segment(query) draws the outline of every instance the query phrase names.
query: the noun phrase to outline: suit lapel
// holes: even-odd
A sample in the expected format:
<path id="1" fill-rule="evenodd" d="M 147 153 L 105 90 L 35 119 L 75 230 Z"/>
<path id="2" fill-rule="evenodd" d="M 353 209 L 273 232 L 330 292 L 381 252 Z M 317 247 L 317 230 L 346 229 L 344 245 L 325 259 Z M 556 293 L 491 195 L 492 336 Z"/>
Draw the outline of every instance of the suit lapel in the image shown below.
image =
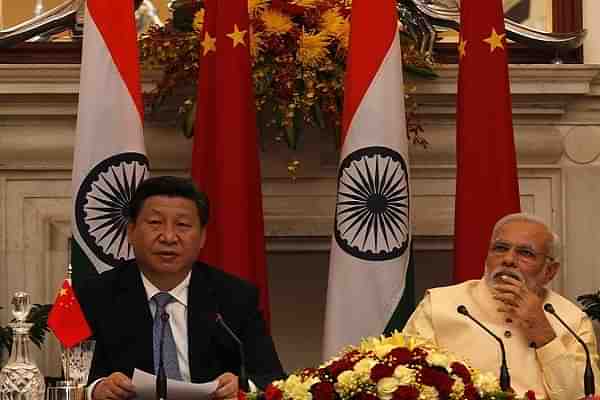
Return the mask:
<path id="1" fill-rule="evenodd" d="M 216 302 L 216 297 L 208 275 L 205 269 L 203 269 L 201 264 L 196 263 L 192 269 L 192 272 L 188 294 L 188 324 L 189 354 L 190 374 L 193 381 L 203 381 L 210 378 L 211 372 L 209 366 L 212 364 L 214 355 L 211 345 L 212 339 L 216 325 L 215 318 L 218 311 L 218 305 Z"/>
<path id="2" fill-rule="evenodd" d="M 119 280 L 119 287 L 116 293 L 114 304 L 115 308 L 115 313 L 118 317 L 116 323 L 116 327 L 120 331 L 122 343 L 127 344 L 128 348 L 124 349 L 129 355 L 129 362 L 133 362 L 134 367 L 153 373 L 154 369 L 153 363 L 152 318 L 148 304 L 146 291 L 145 290 L 138 269 L 132 265 L 121 269 L 122 276 Z"/>

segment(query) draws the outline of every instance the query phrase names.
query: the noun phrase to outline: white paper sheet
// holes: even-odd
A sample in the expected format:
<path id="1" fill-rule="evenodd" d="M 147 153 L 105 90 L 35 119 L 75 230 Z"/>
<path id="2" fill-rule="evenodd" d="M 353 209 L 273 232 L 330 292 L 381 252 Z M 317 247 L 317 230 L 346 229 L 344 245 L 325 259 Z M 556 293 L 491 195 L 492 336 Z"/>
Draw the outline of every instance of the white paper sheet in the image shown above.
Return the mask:
<path id="1" fill-rule="evenodd" d="M 210 399 L 212 395 L 217 389 L 217 381 L 213 381 L 205 383 L 199 384 L 167 379 L 167 398 L 170 400 L 199 400 Z M 135 368 L 132 381 L 136 388 L 137 400 L 156 400 L 156 376 L 137 369 Z"/>

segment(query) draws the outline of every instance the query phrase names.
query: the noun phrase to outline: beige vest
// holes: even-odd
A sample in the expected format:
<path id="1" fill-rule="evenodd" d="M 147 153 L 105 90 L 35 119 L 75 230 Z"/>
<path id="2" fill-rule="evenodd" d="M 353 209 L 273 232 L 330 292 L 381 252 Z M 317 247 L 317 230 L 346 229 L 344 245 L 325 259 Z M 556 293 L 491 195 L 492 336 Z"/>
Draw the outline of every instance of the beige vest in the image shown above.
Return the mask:
<path id="1" fill-rule="evenodd" d="M 452 286 L 430 289 L 433 327 L 438 345 L 466 359 L 474 367 L 485 372 L 499 373 L 501 358 L 500 347 L 496 340 L 469 319 L 456 311 L 457 305 L 464 304 L 473 316 L 504 341 L 507 355 L 507 362 L 511 378 L 511 385 L 517 393 L 523 393 L 528 390 L 534 390 L 536 394 L 544 396 L 546 392 L 543 385 L 542 373 L 539 365 L 536 361 L 536 350 L 530 346 L 528 342 L 515 324 L 506 321 L 506 317 L 497 311 L 497 305 L 484 281 L 475 280 Z M 545 302 L 552 303 L 557 313 L 574 330 L 582 319 L 582 312 L 571 302 L 549 289 Z M 570 339 L 569 334 L 552 316 L 548 315 L 548 319 L 555 331 L 559 340 Z"/>

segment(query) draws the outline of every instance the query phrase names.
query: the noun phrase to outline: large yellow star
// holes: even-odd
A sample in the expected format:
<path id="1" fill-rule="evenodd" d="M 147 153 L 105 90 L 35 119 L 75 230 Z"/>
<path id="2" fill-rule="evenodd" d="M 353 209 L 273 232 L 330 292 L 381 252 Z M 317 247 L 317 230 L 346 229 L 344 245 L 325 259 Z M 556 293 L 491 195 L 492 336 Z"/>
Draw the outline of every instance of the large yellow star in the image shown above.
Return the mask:
<path id="1" fill-rule="evenodd" d="M 210 36 L 209 32 L 205 32 L 204 40 L 201 43 L 201 44 L 203 48 L 203 56 L 207 55 L 210 51 L 216 51 L 216 38 Z"/>
<path id="2" fill-rule="evenodd" d="M 490 51 L 492 52 L 498 47 L 504 50 L 504 46 L 503 41 L 506 34 L 504 33 L 500 35 L 499 36 L 493 27 L 492 30 L 491 35 L 487 38 L 482 40 L 490 45 Z"/>
<path id="3" fill-rule="evenodd" d="M 63 296 L 67 295 L 67 290 L 63 288 L 62 287 L 59 293 L 59 296 Z"/>
<path id="4" fill-rule="evenodd" d="M 461 38 L 458 46 L 459 58 L 462 59 L 465 55 L 466 57 L 466 46 L 468 41 Z"/>
<path id="5" fill-rule="evenodd" d="M 246 46 L 245 42 L 244 41 L 244 37 L 247 32 L 247 30 L 240 31 L 237 25 L 238 24 L 234 24 L 234 31 L 225 35 L 227 36 L 233 40 L 233 47 L 235 47 L 239 44 Z"/>

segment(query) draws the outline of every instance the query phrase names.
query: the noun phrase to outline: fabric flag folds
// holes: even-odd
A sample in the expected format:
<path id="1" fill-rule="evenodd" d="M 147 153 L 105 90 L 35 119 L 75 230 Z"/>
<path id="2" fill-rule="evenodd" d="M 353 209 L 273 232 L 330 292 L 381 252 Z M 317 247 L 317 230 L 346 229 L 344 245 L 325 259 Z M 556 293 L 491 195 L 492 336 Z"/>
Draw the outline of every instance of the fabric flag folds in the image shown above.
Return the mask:
<path id="1" fill-rule="evenodd" d="M 127 208 L 130 199 L 137 186 L 147 175 L 148 167 L 142 131 L 143 110 L 140 86 L 138 52 L 132 1 L 111 2 L 103 0 L 87 0 L 86 7 L 78 112 L 72 180 L 74 205 L 72 218 L 73 224 L 72 261 L 74 286 L 86 275 L 103 272 L 134 256 L 126 238 Z"/>
<path id="2" fill-rule="evenodd" d="M 209 196 L 211 211 L 210 221 L 207 226 L 207 241 L 200 257 L 208 263 L 256 284 L 260 290 L 260 303 L 265 319 L 269 321 L 269 312 L 262 204 L 261 182 L 256 121 L 256 113 L 251 76 L 249 18 L 246 0 L 232 0 L 226 1 L 206 0 L 204 26 L 201 41 L 200 67 L 197 110 L 192 161 L 192 177 L 199 186 Z"/>
<path id="3" fill-rule="evenodd" d="M 463 0 L 461 4 L 461 29 L 458 49 L 460 59 L 458 89 L 457 122 L 457 177 L 456 184 L 454 281 L 458 283 L 467 280 L 480 278 L 483 274 L 488 245 L 495 222 L 503 216 L 520 210 L 519 193 L 513 132 L 510 90 L 508 73 L 506 37 L 501 0 L 495 0 L 483 2 L 476 0 Z"/>
<path id="4" fill-rule="evenodd" d="M 59 340 L 65 347 L 71 347 L 88 338 L 91 336 L 91 330 L 72 288 L 67 279 L 65 279 L 52 308 L 48 316 L 47 325 Z"/>
<path id="5" fill-rule="evenodd" d="M 403 323 L 409 317 L 410 307 L 404 312 L 398 308 L 406 291 L 406 278 L 410 258 L 411 234 L 409 199 L 409 173 L 401 54 L 394 0 L 354 0 L 352 6 L 349 56 L 345 82 L 345 97 L 343 118 L 341 158 L 338 175 L 338 190 L 330 262 L 323 351 L 325 360 L 337 353 L 345 346 L 358 343 L 362 337 L 381 334 L 394 316 Z M 409 304 L 415 300 L 404 298 Z"/>

